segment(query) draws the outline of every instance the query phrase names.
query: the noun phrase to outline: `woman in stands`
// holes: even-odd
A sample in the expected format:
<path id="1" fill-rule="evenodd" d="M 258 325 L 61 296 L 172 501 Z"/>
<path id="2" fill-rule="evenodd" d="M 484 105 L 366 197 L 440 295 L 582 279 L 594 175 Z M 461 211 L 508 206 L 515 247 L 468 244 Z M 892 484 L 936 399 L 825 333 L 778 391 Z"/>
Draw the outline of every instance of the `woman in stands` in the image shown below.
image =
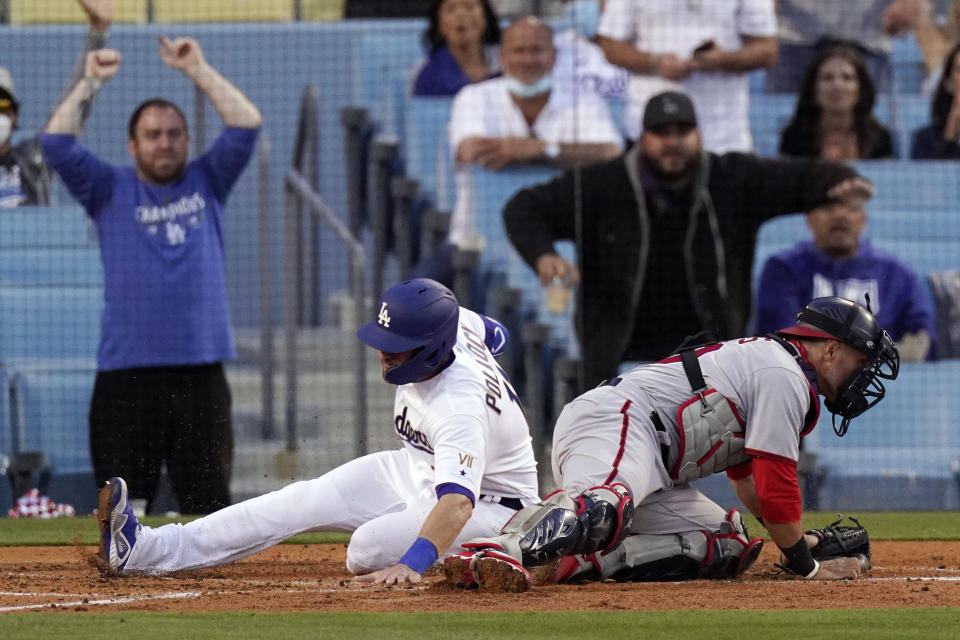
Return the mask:
<path id="1" fill-rule="evenodd" d="M 780 154 L 786 156 L 818 157 L 831 160 L 847 160 L 889 158 L 893 157 L 892 137 L 888 129 L 879 123 L 872 114 L 876 94 L 874 83 L 864 63 L 854 48 L 841 45 L 828 49 L 814 60 L 807 68 L 799 90 L 796 110 L 780 141 Z"/>
<path id="2" fill-rule="evenodd" d="M 945 60 L 944 70 L 936 89 L 931 106 L 931 124 L 919 129 L 914 133 L 910 155 L 914 159 L 960 159 L 960 94 L 957 90 L 960 85 L 960 43 L 949 51 Z"/>
<path id="3" fill-rule="evenodd" d="M 429 53 L 416 73 L 412 94 L 416 96 L 453 96 L 466 84 L 477 82 L 499 75 L 498 45 L 501 35 L 497 17 L 488 0 L 434 0 L 429 13 L 429 25 L 424 35 L 424 43 Z"/>

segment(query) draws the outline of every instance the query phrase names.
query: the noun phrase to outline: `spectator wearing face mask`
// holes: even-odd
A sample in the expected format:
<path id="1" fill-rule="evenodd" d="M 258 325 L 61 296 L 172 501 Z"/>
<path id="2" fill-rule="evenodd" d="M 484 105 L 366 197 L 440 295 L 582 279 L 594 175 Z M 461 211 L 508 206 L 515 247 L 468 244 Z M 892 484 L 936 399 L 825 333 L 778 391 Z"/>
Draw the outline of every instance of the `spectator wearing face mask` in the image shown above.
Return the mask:
<path id="1" fill-rule="evenodd" d="M 517 18 L 504 32 L 500 50 L 504 76 L 465 86 L 453 101 L 448 131 L 452 154 L 455 159 L 457 193 L 447 241 L 439 250 L 414 268 L 414 275 L 429 277 L 448 285 L 452 280 L 451 256 L 454 247 L 464 245 L 475 233 L 468 165 L 476 165 L 492 171 L 523 163 L 550 163 L 564 168 L 589 165 L 615 157 L 620 153 L 622 139 L 603 99 L 594 94 L 573 96 L 552 90 L 552 70 L 556 56 L 551 28 L 535 17 Z M 499 212 L 477 212 L 476 215 L 499 215 Z"/>
<path id="2" fill-rule="evenodd" d="M 45 161 L 39 143 L 39 135 L 30 136 L 14 144 L 13 133 L 19 126 L 20 105 L 11 71 L 0 66 L 0 208 L 49 204 L 52 173 Z M 102 48 L 106 43 L 112 18 L 113 0 L 77 0 L 89 17 L 90 26 L 80 58 L 67 85 L 64 97 L 83 76 L 87 52 Z M 87 117 L 84 111 L 83 120 Z"/>

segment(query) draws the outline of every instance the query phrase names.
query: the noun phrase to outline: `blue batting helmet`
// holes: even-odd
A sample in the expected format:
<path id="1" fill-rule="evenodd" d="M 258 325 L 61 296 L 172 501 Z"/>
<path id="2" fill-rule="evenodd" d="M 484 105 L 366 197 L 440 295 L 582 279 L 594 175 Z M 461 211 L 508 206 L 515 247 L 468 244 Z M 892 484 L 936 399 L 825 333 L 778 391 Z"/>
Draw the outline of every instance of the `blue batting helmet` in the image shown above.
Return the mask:
<path id="1" fill-rule="evenodd" d="M 448 288 L 433 280 L 425 278 L 416 278 L 393 286 L 383 294 L 377 307 L 377 317 L 357 330 L 357 337 L 368 346 L 387 353 L 415 352 L 411 358 L 402 364 L 389 368 L 383 377 L 390 383 L 399 385 L 414 382 L 429 375 L 446 361 L 456 342 L 459 316 L 459 304 L 455 296 Z"/>

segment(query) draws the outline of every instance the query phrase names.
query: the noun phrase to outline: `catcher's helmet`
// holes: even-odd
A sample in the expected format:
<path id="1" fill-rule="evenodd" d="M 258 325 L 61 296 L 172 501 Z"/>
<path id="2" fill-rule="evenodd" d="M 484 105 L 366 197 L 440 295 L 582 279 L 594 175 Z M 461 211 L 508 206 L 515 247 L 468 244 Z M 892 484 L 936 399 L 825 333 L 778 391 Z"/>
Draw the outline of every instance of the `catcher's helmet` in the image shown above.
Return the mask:
<path id="1" fill-rule="evenodd" d="M 384 352 L 391 353 L 415 352 L 411 358 L 402 364 L 389 368 L 383 377 L 390 383 L 399 385 L 414 382 L 432 373 L 446 361 L 454 346 L 457 337 L 459 313 L 459 305 L 455 296 L 448 288 L 433 280 L 425 278 L 416 278 L 393 286 L 383 294 L 377 307 L 377 317 L 357 330 L 358 338 L 367 345 Z"/>
<path id="2" fill-rule="evenodd" d="M 780 329 L 777 334 L 806 338 L 833 339 L 839 340 L 867 355 L 868 359 L 863 368 L 850 377 L 835 402 L 826 401 L 826 406 L 834 415 L 834 430 L 840 437 L 846 433 L 851 419 L 861 414 L 881 400 L 886 392 L 881 379 L 896 379 L 899 369 L 899 357 L 896 345 L 888 333 L 881 328 L 873 314 L 867 309 L 849 300 L 838 297 L 821 297 L 813 300 L 798 313 L 796 326 Z M 838 415 L 842 418 L 839 425 L 835 422 Z"/>

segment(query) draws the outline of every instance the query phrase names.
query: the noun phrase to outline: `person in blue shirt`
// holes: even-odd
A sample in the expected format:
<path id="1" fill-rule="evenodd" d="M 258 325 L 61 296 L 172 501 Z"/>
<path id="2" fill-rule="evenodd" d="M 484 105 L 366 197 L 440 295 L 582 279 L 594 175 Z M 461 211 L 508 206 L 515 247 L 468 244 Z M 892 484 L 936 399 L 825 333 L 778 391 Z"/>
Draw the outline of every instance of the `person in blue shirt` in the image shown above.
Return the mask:
<path id="1" fill-rule="evenodd" d="M 165 462 L 182 513 L 208 513 L 230 504 L 229 481 L 233 449 L 230 392 L 221 363 L 235 357 L 226 296 L 222 229 L 225 200 L 253 153 L 262 119 L 258 108 L 206 61 L 199 44 L 191 38 L 160 39 L 160 57 L 167 65 L 185 74 L 210 99 L 226 127 L 206 153 L 188 163 L 189 136 L 185 117 L 175 104 L 158 97 L 145 102 L 134 111 L 128 125 L 128 148 L 135 166 L 117 168 L 95 156 L 76 141 L 83 109 L 117 70 L 122 59 L 118 50 L 102 49 L 87 55 L 85 76 L 54 112 L 40 141 L 47 160 L 96 225 L 105 273 L 105 303 L 90 416 L 91 455 L 98 486 L 120 470 L 130 481 L 130 497 L 145 499 L 149 510 L 155 497 L 161 466 Z"/>
<path id="2" fill-rule="evenodd" d="M 795 323 L 796 313 L 812 299 L 823 296 L 837 296 L 866 305 L 865 294 L 869 294 L 869 306 L 882 326 L 886 327 L 898 344 L 901 360 L 920 361 L 933 357 L 935 345 L 933 309 L 914 270 L 894 256 L 874 248 L 862 235 L 866 222 L 865 199 L 857 198 L 844 202 L 832 201 L 808 211 L 806 220 L 814 238 L 768 257 L 759 280 L 755 309 L 757 334 L 771 333 Z"/>
<path id="3" fill-rule="evenodd" d="M 423 38 L 428 55 L 414 70 L 412 94 L 416 96 L 453 96 L 465 85 L 499 75 L 499 63 L 497 51 L 501 34 L 497 17 L 488 0 L 435 0 L 431 5 L 428 16 L 429 24 Z"/>

